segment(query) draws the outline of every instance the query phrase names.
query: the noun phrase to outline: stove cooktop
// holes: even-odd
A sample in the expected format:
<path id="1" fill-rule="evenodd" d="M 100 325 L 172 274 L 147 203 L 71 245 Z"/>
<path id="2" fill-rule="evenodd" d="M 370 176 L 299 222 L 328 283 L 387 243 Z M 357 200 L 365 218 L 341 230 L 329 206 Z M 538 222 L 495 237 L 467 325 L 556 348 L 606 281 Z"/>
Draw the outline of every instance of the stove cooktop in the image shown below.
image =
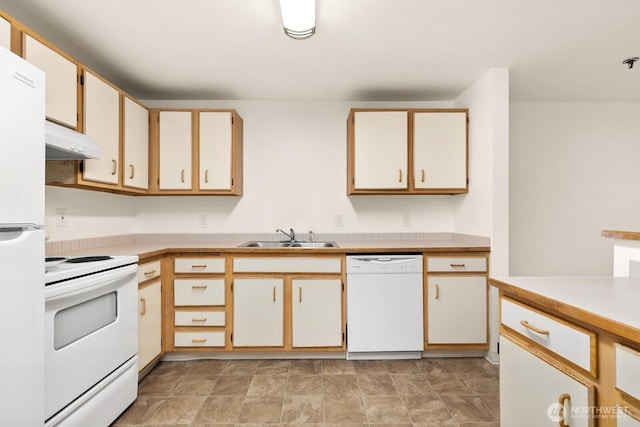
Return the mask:
<path id="1" fill-rule="evenodd" d="M 138 257 L 134 255 L 112 256 L 99 255 L 99 256 L 50 257 L 45 257 L 45 287 L 63 281 L 71 280 L 75 278 L 89 275 L 127 265 L 138 263 Z"/>

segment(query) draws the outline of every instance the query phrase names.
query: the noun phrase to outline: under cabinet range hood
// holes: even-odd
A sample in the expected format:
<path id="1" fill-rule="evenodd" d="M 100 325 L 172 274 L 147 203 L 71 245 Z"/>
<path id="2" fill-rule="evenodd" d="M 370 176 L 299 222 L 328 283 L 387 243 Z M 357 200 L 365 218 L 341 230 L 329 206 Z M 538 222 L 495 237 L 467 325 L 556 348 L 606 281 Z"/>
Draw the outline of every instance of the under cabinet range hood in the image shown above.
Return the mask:
<path id="1" fill-rule="evenodd" d="M 100 158 L 102 155 L 102 151 L 99 146 L 86 135 L 73 130 L 53 122 L 46 120 L 45 128 L 46 160 L 71 160 Z"/>

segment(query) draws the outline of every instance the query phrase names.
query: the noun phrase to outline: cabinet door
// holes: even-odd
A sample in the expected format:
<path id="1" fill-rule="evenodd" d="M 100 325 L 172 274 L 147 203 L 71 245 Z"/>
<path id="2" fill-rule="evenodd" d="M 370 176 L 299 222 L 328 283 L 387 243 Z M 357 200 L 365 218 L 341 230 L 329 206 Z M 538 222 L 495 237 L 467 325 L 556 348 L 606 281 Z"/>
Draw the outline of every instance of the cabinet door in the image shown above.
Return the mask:
<path id="1" fill-rule="evenodd" d="M 230 112 L 199 112 L 199 188 L 206 190 L 227 190 L 231 189 L 232 159 L 232 118 Z"/>
<path id="2" fill-rule="evenodd" d="M 414 117 L 414 136 L 413 140 L 414 152 L 413 158 L 414 164 L 414 188 L 419 189 L 465 189 L 467 185 L 467 128 L 465 112 L 415 112 Z"/>
<path id="3" fill-rule="evenodd" d="M 292 347 L 311 347 L 342 346 L 342 283 L 340 279 L 293 279 L 292 284 Z"/>
<path id="4" fill-rule="evenodd" d="M 10 51 L 11 45 L 11 26 L 10 22 L 0 16 L 0 45 Z"/>
<path id="5" fill-rule="evenodd" d="M 191 112 L 161 111 L 159 117 L 159 154 L 160 158 L 159 185 L 160 190 L 183 189 L 192 189 L 192 129 Z"/>
<path id="6" fill-rule="evenodd" d="M 408 133 L 408 113 L 404 111 L 377 111 L 373 112 L 354 112 L 354 188 L 359 189 L 407 189 Z"/>
<path id="7" fill-rule="evenodd" d="M 124 169 L 124 173 L 123 186 L 148 189 L 149 134 L 149 113 L 147 109 L 131 99 L 125 96 L 123 105 L 124 113 L 123 129 L 124 155 L 123 159 Z"/>
<path id="8" fill-rule="evenodd" d="M 501 335 L 500 346 L 500 425 L 530 427 L 558 426 L 561 414 L 559 401 L 564 401 L 564 423 L 570 427 L 589 426 L 589 419 L 585 416 L 594 403 L 593 390 L 542 360 Z"/>
<path id="9" fill-rule="evenodd" d="M 284 280 L 280 278 L 249 278 L 245 279 L 235 279 L 233 285 L 233 343 L 235 347 L 258 347 L 283 346 L 283 290 Z"/>
<path id="10" fill-rule="evenodd" d="M 428 288 L 427 293 L 428 302 L 427 307 L 427 343 L 432 344 L 460 344 L 487 343 L 487 289 L 486 278 L 482 276 L 429 276 L 427 284 Z"/>
<path id="11" fill-rule="evenodd" d="M 139 368 L 142 369 L 157 356 L 161 353 L 161 282 L 158 281 L 139 290 L 139 325 L 138 329 L 139 346 L 138 350 L 139 362 Z"/>
<path id="12" fill-rule="evenodd" d="M 77 68 L 76 64 L 27 34 L 25 37 L 24 56 L 26 60 L 46 72 L 46 114 L 48 118 L 76 129 L 77 125 Z"/>
<path id="13" fill-rule="evenodd" d="M 120 123 L 119 104 L 119 92 L 114 88 L 90 72 L 85 71 L 84 76 L 84 133 L 92 139 L 102 150 L 102 158 L 85 160 L 84 165 L 83 179 L 112 184 L 117 184 L 119 180 L 118 172 L 119 164 L 119 127 Z"/>

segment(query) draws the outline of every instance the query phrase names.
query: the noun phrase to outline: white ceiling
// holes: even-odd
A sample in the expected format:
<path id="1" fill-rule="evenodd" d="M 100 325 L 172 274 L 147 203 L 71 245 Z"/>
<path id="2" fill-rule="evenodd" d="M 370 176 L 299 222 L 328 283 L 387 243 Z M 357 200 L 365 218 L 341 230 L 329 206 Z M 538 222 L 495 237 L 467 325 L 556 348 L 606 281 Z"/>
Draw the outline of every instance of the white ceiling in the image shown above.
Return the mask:
<path id="1" fill-rule="evenodd" d="M 640 63 L 630 71 L 621 62 L 626 58 L 640 55 L 640 0 L 317 0 L 317 34 L 306 40 L 292 40 L 283 34 L 278 0 L 0 0 L 0 8 L 30 27 L 131 94 L 142 99 L 294 99 L 376 101 L 452 100 L 493 66 L 510 68 L 511 100 L 640 100 Z"/>

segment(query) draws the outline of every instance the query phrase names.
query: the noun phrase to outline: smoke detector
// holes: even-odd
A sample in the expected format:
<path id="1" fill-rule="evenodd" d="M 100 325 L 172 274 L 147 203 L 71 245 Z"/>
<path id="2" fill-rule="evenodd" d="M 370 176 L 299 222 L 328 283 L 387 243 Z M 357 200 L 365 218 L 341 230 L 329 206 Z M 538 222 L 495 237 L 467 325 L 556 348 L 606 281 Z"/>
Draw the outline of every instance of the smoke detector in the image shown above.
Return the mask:
<path id="1" fill-rule="evenodd" d="M 622 62 L 622 63 L 627 65 L 628 67 L 628 69 L 632 69 L 634 67 L 634 63 L 640 59 L 639 57 L 630 57 L 632 58 L 628 58 L 623 61 Z"/>

